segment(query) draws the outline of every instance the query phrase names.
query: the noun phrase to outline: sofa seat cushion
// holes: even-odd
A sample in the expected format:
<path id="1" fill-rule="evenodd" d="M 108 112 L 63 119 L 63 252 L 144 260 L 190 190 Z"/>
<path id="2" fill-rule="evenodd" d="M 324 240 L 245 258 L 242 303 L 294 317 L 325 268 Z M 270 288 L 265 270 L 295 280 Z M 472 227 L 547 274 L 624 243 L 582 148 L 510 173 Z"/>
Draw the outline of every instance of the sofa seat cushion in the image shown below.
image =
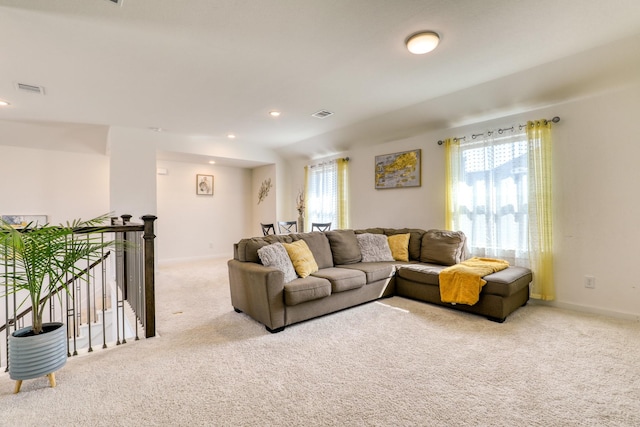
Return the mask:
<path id="1" fill-rule="evenodd" d="M 529 285 L 533 278 L 531 270 L 523 267 L 515 266 L 511 266 L 506 269 L 483 277 L 483 279 L 487 281 L 483 288 L 482 293 L 486 294 L 497 295 L 504 297 L 511 296 Z"/>
<path id="2" fill-rule="evenodd" d="M 358 263 L 354 264 L 340 265 L 339 268 L 350 269 L 361 271 L 366 274 L 366 282 L 367 284 L 392 277 L 395 271 L 395 263 L 391 262 L 372 262 L 368 263 Z"/>
<path id="3" fill-rule="evenodd" d="M 530 270 L 522 267 L 511 266 L 506 269 L 483 277 L 487 282 L 483 287 L 481 293 L 506 297 L 510 296 L 528 286 L 532 279 L 532 275 Z M 398 276 L 411 281 L 428 285 L 439 286 L 439 273 L 446 267 L 441 265 L 427 264 L 400 265 L 397 272 Z"/>
<path id="4" fill-rule="evenodd" d="M 311 276 L 327 279 L 331 284 L 331 289 L 332 293 L 336 293 L 358 288 L 363 287 L 366 283 L 366 276 L 364 272 L 352 269 L 336 268 L 324 268 L 315 273 Z"/>
<path id="5" fill-rule="evenodd" d="M 437 286 L 439 285 L 439 273 L 446 267 L 441 265 L 429 264 L 412 264 L 399 267 L 396 274 L 400 277 L 414 282 Z"/>
<path id="6" fill-rule="evenodd" d="M 310 301 L 323 298 L 329 296 L 331 293 L 331 283 L 327 280 L 319 277 L 307 276 L 308 277 L 296 279 L 284 285 L 284 299 L 286 305 L 291 306 Z"/>

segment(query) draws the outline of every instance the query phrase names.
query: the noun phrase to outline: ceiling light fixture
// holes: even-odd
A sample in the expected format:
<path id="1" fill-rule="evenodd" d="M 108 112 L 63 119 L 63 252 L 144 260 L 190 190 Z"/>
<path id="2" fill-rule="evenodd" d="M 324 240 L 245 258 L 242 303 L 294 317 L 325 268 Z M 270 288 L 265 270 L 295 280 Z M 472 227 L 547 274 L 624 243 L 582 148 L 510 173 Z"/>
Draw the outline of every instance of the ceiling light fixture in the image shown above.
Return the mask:
<path id="1" fill-rule="evenodd" d="M 421 31 L 413 34 L 408 37 L 405 42 L 408 50 L 414 54 L 424 54 L 430 52 L 436 48 L 439 44 L 440 38 L 438 34 L 432 31 Z"/>
<path id="2" fill-rule="evenodd" d="M 270 111 L 269 114 L 270 116 L 274 117 L 278 117 L 282 114 L 281 113 L 280 111 Z"/>
<path id="3" fill-rule="evenodd" d="M 9 106 L 10 104 L 9 102 L 2 100 L 0 100 L 0 106 Z"/>
<path id="4" fill-rule="evenodd" d="M 213 160 L 211 160 L 207 163 L 211 164 L 215 164 L 216 162 Z"/>
<path id="5" fill-rule="evenodd" d="M 227 134 L 227 137 L 230 139 L 235 139 L 236 137 L 236 135 L 231 133 Z"/>

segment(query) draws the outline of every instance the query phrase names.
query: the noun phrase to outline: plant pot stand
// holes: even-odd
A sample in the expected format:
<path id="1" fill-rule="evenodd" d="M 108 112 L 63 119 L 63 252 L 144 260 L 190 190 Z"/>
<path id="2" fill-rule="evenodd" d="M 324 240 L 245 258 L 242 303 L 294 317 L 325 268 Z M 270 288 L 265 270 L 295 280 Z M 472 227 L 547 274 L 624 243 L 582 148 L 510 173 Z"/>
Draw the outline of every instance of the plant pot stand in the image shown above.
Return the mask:
<path id="1" fill-rule="evenodd" d="M 47 375 L 50 385 L 53 389 L 56 386 L 55 373 L 51 373 Z M 14 394 L 15 394 L 19 393 L 23 380 L 16 380 L 16 383 L 14 389 Z"/>

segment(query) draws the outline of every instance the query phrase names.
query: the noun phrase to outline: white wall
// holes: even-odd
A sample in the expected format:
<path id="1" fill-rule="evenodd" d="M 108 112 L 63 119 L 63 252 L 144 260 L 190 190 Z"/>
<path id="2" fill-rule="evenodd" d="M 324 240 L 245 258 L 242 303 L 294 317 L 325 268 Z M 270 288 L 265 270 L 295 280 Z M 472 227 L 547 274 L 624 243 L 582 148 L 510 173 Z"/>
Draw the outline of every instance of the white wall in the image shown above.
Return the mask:
<path id="1" fill-rule="evenodd" d="M 147 214 L 156 215 L 156 148 L 153 142 L 153 133 L 149 131 L 116 127 L 112 127 L 109 132 L 108 141 L 108 153 L 110 157 L 110 193 L 111 211 L 117 215 L 128 214 L 133 216 L 132 221 L 139 222 L 140 217 Z"/>
<path id="2" fill-rule="evenodd" d="M 293 182 L 302 184 L 304 180 L 304 166 L 341 157 L 349 157 L 350 228 L 384 227 L 397 228 L 407 227 L 428 229 L 444 227 L 444 166 L 441 147 L 437 145 L 435 135 L 420 135 L 406 139 L 373 146 L 365 146 L 337 154 L 321 159 L 292 161 L 290 174 Z M 385 154 L 412 150 L 421 149 L 422 186 L 418 187 L 376 190 L 374 175 L 375 156 Z"/>
<path id="3" fill-rule="evenodd" d="M 250 229 L 250 236 L 261 236 L 262 234 L 260 223 L 275 223 L 278 221 L 277 212 L 277 206 L 278 182 L 276 174 L 276 164 L 253 168 L 252 179 L 251 196 L 249 205 L 253 212 L 253 222 Z M 259 202 L 258 195 L 261 187 L 267 180 L 271 181 L 272 186 L 267 195 Z"/>
<path id="4" fill-rule="evenodd" d="M 48 215 L 48 221 L 54 225 L 79 218 L 87 220 L 109 212 L 109 158 L 103 154 L 78 153 L 7 146 L 0 145 L 0 159 L 2 159 L 2 169 L 0 173 L 0 214 L 11 215 L 17 214 L 26 215 Z"/>
<path id="5" fill-rule="evenodd" d="M 252 219 L 251 204 L 251 170 L 247 169 L 190 163 L 158 160 L 158 168 L 167 169 L 167 175 L 157 175 L 158 203 L 158 218 L 156 226 L 158 262 L 211 257 L 233 257 L 233 244 L 247 235 Z M 196 195 L 196 174 L 214 175 L 214 196 Z"/>
<path id="6" fill-rule="evenodd" d="M 640 137 L 635 127 L 640 105 L 640 85 L 619 91 L 561 106 L 556 110 L 563 120 L 556 128 L 555 135 L 554 165 L 555 181 L 554 187 L 556 214 L 554 218 L 556 230 L 555 245 L 557 299 L 560 304 L 628 314 L 640 320 L 640 277 L 636 274 L 639 257 L 640 227 L 636 224 L 640 218 L 640 168 L 637 160 L 640 156 Z M 585 289 L 584 275 L 593 275 L 596 279 L 596 289 Z"/>

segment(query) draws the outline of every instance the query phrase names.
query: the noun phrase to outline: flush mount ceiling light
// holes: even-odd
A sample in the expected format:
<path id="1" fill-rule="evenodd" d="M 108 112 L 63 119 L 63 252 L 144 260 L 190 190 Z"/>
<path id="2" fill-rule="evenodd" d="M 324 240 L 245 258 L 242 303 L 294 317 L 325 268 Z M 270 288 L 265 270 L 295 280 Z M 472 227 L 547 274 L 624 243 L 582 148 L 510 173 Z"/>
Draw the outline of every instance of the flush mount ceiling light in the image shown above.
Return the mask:
<path id="1" fill-rule="evenodd" d="M 11 104 L 8 102 L 0 99 L 0 106 L 8 106 Z"/>
<path id="2" fill-rule="evenodd" d="M 275 111 L 270 111 L 269 114 L 270 116 L 275 117 L 279 117 L 281 115 L 280 111 L 277 111 L 273 110 Z"/>
<path id="3" fill-rule="evenodd" d="M 440 39 L 439 35 L 437 33 L 430 31 L 421 31 L 413 34 L 408 37 L 405 42 L 408 50 L 414 54 L 424 54 L 432 51 L 438 46 Z"/>
<path id="4" fill-rule="evenodd" d="M 236 137 L 236 135 L 231 133 L 229 133 L 228 135 L 227 133 L 227 138 L 231 139 L 235 139 Z"/>

